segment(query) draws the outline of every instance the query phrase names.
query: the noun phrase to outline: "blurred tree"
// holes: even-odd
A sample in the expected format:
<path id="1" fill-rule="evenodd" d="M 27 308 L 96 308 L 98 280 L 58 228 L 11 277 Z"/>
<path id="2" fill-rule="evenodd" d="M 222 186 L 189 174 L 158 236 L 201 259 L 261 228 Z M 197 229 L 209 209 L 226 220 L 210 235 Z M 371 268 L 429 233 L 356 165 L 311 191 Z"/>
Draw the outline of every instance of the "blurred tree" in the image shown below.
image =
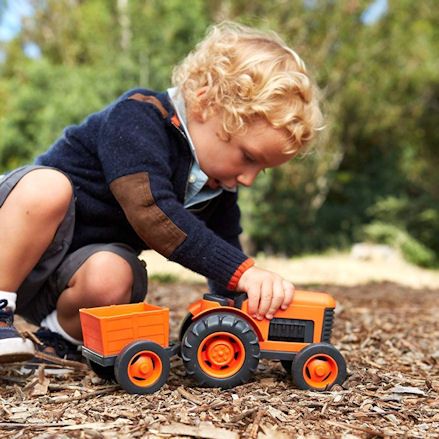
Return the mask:
<path id="1" fill-rule="evenodd" d="M 65 126 L 78 122 L 88 114 L 101 108 L 126 90 L 140 85 L 162 90 L 170 85 L 170 75 L 173 65 L 189 51 L 207 27 L 202 1 L 194 1 L 192 8 L 187 8 L 182 1 L 172 0 L 165 3 L 155 0 L 147 2 L 131 0 L 120 0 L 116 2 L 105 0 L 92 0 L 85 2 L 77 0 L 29 0 L 34 13 L 23 22 L 21 32 L 6 45 L 6 59 L 0 66 L 0 96 L 6 104 L 0 108 L 0 171 L 10 169 L 29 160 L 37 153 L 45 149 L 58 137 Z M 41 51 L 41 58 L 29 59 L 24 48 L 29 43 L 37 44 Z"/>
<path id="2" fill-rule="evenodd" d="M 243 209 L 247 233 L 256 251 L 281 252 L 288 255 L 325 249 L 332 246 L 343 247 L 358 239 L 370 239 L 385 242 L 404 239 L 411 259 L 426 265 L 437 265 L 439 250 L 439 197 L 437 113 L 439 89 L 439 46 L 439 11 L 434 0 L 391 2 L 386 14 L 375 22 L 365 24 L 361 19 L 371 0 L 313 1 L 255 0 L 193 0 L 189 3 L 182 0 L 87 0 L 28 0 L 35 12 L 23 22 L 22 31 L 12 40 L 2 45 L 5 55 L 0 70 L 0 173 L 29 160 L 52 142 L 66 125 L 79 122 L 85 115 L 100 108 L 127 89 L 140 85 L 162 90 L 168 86 L 172 68 L 200 39 L 209 23 L 227 19 L 278 31 L 305 60 L 320 87 L 327 126 L 314 148 L 284 166 L 260 176 L 254 188 L 242 191 Z M 36 59 L 29 58 L 25 48 L 28 43 L 37 44 L 42 54 Z M 397 230 L 380 227 L 390 221 Z M 6 2 L 0 0 L 0 15 Z"/>
<path id="3" fill-rule="evenodd" d="M 437 122 L 437 114 L 432 111 L 437 103 L 438 47 L 438 14 L 432 0 L 414 3 L 405 0 L 391 5 L 387 14 L 374 24 L 366 25 L 361 22 L 361 17 L 369 2 L 354 1 L 336 2 L 317 1 L 288 3 L 282 2 L 258 3 L 234 2 L 237 14 L 259 25 L 281 30 L 284 37 L 302 55 L 322 86 L 327 125 L 326 132 L 314 151 L 303 160 L 295 160 L 287 164 L 281 172 L 275 171 L 260 181 L 257 192 L 246 191 L 246 216 L 257 251 L 270 249 L 291 254 L 337 246 L 345 246 L 361 236 L 363 225 L 375 220 L 375 211 L 369 208 L 389 196 L 408 197 L 411 207 L 411 220 L 398 225 L 428 248 L 433 249 L 437 257 L 439 246 L 437 235 L 437 198 L 439 178 L 437 172 L 437 134 L 433 128 Z M 272 210 L 263 205 L 262 200 L 271 200 Z M 227 11 L 234 18 L 233 8 Z"/>

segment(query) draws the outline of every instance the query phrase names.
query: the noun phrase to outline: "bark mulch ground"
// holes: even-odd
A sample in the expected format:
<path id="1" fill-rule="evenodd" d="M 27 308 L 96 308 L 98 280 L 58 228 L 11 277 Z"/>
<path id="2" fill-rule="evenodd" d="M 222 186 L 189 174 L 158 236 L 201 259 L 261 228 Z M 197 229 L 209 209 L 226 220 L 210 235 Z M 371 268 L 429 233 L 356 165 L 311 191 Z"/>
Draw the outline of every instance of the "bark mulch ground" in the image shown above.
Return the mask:
<path id="1" fill-rule="evenodd" d="M 116 385 L 101 380 L 85 368 L 63 367 L 56 376 L 42 369 L 27 374 L 21 367 L 0 367 L 0 438 L 88 438 L 193 437 L 217 439 L 246 438 L 381 438 L 439 438 L 439 290 L 416 290 L 389 283 L 376 283 L 355 287 L 319 286 L 308 289 L 326 290 L 334 295 L 338 304 L 332 342 L 343 352 L 348 364 L 348 378 L 343 386 L 321 393 L 296 390 L 278 362 L 263 360 L 253 380 L 248 384 L 229 390 L 199 388 L 187 377 L 179 358 L 173 360 L 169 381 L 158 393 L 146 396 L 127 394 Z M 175 338 L 187 304 L 201 295 L 203 287 L 184 284 L 152 284 L 149 302 L 171 307 L 172 334 Z"/>

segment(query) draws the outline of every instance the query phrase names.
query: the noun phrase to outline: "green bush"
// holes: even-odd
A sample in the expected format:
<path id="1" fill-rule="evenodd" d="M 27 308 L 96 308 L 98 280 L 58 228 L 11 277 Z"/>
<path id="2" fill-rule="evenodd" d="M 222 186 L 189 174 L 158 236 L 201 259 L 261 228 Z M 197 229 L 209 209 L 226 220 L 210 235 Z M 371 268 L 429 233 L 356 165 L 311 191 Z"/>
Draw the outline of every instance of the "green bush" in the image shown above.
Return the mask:
<path id="1" fill-rule="evenodd" d="M 362 238 L 370 242 L 388 245 L 400 251 L 405 260 L 411 263 L 428 268 L 433 268 L 438 266 L 438 259 L 435 252 L 409 234 L 406 230 L 402 229 L 395 225 L 377 221 L 362 227 Z"/>
<path id="2" fill-rule="evenodd" d="M 164 284 L 170 284 L 175 283 L 178 281 L 178 277 L 176 275 L 169 273 L 157 273 L 149 276 L 149 280 Z"/>
<path id="3" fill-rule="evenodd" d="M 372 219 L 372 226 L 377 223 L 379 227 L 372 227 L 373 234 L 383 242 L 391 236 L 389 245 L 393 245 L 395 241 L 407 260 L 422 266 L 434 266 L 439 259 L 439 237 L 437 232 L 439 228 L 439 205 L 429 194 L 423 194 L 416 198 L 400 197 L 392 196 L 381 198 L 366 211 Z M 383 230 L 387 230 L 382 237 Z"/>

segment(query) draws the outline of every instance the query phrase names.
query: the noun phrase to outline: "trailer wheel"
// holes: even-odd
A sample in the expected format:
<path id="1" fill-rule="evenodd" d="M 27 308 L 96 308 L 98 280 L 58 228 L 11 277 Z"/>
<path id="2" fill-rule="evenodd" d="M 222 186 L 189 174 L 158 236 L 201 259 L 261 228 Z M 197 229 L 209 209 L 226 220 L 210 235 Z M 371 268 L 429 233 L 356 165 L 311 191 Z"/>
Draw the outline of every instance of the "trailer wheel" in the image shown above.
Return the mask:
<path id="1" fill-rule="evenodd" d="M 333 345 L 326 343 L 311 344 L 302 349 L 296 356 L 292 365 L 292 378 L 295 385 L 301 389 L 308 390 L 316 390 L 321 391 L 326 390 L 337 384 L 341 385 L 345 380 L 347 376 L 346 367 L 346 363 L 342 355 Z"/>
<path id="2" fill-rule="evenodd" d="M 292 374 L 292 365 L 293 361 L 291 360 L 282 360 L 280 361 L 282 366 L 288 375 L 291 376 Z"/>
<path id="3" fill-rule="evenodd" d="M 161 388 L 166 382 L 169 374 L 170 366 L 170 360 L 168 355 L 164 348 L 155 342 L 139 340 L 131 343 L 124 348 L 117 357 L 114 368 L 116 380 L 121 386 L 125 390 L 129 393 L 148 394 L 153 393 Z"/>
<path id="4" fill-rule="evenodd" d="M 200 318 L 191 324 L 182 338 L 181 354 L 187 373 L 195 378 L 201 386 L 230 388 L 247 382 L 258 366 L 260 355 L 260 350 L 257 336 L 251 326 L 245 319 L 227 312 L 218 312 Z"/>
<path id="5" fill-rule="evenodd" d="M 87 360 L 86 361 L 88 365 L 99 378 L 109 381 L 115 381 L 115 379 L 114 366 L 103 366 L 87 358 Z"/>

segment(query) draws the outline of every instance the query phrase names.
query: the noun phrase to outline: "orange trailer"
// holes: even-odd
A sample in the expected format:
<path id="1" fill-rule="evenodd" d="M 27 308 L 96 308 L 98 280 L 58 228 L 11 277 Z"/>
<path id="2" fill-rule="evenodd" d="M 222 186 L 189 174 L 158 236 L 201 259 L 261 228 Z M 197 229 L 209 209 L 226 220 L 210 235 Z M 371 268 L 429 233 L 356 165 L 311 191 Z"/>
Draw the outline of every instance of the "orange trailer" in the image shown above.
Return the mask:
<path id="1" fill-rule="evenodd" d="M 100 376 L 107 379 L 115 379 L 128 393 L 151 393 L 159 389 L 166 381 L 169 374 L 171 356 L 176 354 L 178 350 L 178 345 L 169 345 L 169 309 L 144 303 L 129 304 L 108 306 L 84 309 L 79 310 L 84 339 L 83 354 L 91 368 Z"/>

